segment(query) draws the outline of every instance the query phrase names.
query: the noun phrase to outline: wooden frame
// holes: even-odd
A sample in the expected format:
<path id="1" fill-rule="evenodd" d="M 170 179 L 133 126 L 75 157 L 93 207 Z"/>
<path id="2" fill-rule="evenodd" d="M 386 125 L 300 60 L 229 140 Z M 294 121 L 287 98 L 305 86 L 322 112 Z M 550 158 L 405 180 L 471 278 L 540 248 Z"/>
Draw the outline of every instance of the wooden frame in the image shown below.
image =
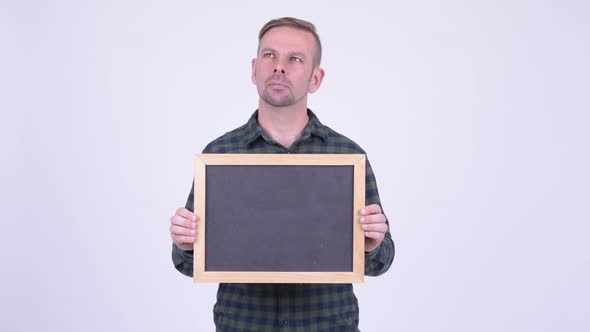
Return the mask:
<path id="1" fill-rule="evenodd" d="M 360 221 L 360 210 L 365 204 L 365 155 L 361 154 L 197 154 L 195 158 L 194 195 L 194 209 L 199 217 L 197 224 L 197 238 L 194 251 L 194 282 L 254 283 L 356 283 L 364 281 L 364 234 Z M 206 205 L 206 168 L 211 165 L 253 166 L 251 165 L 296 166 L 353 166 L 353 212 L 350 218 L 352 225 L 353 250 L 352 255 L 352 272 L 346 271 L 338 272 L 312 272 L 300 271 L 294 272 L 264 271 L 205 271 L 205 261 L 207 216 Z"/>

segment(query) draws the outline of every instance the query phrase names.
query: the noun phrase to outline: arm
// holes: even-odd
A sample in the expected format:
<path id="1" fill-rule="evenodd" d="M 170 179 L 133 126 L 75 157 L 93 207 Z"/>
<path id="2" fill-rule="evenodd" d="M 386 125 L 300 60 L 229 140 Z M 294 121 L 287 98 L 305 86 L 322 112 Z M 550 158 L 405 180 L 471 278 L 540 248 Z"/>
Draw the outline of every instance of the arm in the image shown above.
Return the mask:
<path id="1" fill-rule="evenodd" d="M 361 209 L 363 228 L 365 231 L 365 275 L 370 276 L 377 276 L 386 272 L 392 263 L 395 252 L 394 244 L 389 229 L 389 223 L 382 210 L 375 177 L 367 159 L 366 170 L 366 207 Z"/>
<path id="2" fill-rule="evenodd" d="M 184 209 L 180 207 L 170 219 L 171 223 L 170 229 L 171 237 L 173 241 L 172 258 L 175 268 L 184 275 L 191 277 L 193 276 L 193 248 L 197 233 L 196 232 L 196 221 L 198 220 L 198 216 L 193 213 L 194 189 L 192 187 Z"/>

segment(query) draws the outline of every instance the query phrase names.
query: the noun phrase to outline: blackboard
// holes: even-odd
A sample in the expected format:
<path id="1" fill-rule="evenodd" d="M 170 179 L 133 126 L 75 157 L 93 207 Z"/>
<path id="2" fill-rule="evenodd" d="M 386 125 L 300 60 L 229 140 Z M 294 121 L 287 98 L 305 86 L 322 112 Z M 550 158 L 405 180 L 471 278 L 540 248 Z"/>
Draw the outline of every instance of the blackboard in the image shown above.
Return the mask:
<path id="1" fill-rule="evenodd" d="M 195 247 L 194 278 L 195 282 L 273 282 L 279 283 L 331 282 L 362 282 L 364 273 L 364 238 L 359 221 L 359 212 L 364 203 L 365 155 L 322 154 L 198 154 L 195 159 L 195 210 L 200 217 L 197 228 L 199 233 Z"/>

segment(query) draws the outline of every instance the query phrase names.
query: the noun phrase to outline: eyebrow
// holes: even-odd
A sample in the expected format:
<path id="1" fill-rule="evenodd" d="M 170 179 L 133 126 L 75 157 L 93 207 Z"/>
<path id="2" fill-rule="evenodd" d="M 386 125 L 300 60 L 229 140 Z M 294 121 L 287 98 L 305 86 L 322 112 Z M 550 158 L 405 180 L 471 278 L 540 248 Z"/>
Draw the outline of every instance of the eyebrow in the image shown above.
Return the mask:
<path id="1" fill-rule="evenodd" d="M 260 54 L 262 54 L 266 52 L 277 53 L 276 50 L 275 50 L 271 48 L 264 48 L 260 50 L 259 53 Z"/>
<path id="2" fill-rule="evenodd" d="M 301 52 L 290 52 L 289 55 L 292 56 L 296 56 L 301 58 L 305 60 L 306 58 L 305 54 Z"/>
<path id="3" fill-rule="evenodd" d="M 301 58 L 305 60 L 306 58 L 305 54 L 301 52 L 297 51 L 293 51 L 295 52 L 288 52 L 288 54 L 291 58 L 291 56 L 296 56 Z M 278 53 L 275 49 L 271 48 L 264 48 L 260 50 L 259 54 L 262 54 L 266 52 L 277 53 Z"/>

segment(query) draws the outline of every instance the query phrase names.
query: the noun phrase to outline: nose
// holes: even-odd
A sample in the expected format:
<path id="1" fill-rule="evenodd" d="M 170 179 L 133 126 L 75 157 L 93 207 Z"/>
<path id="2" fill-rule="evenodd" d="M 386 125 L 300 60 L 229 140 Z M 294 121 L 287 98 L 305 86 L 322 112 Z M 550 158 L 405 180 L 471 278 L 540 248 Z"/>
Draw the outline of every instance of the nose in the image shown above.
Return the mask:
<path id="1" fill-rule="evenodd" d="M 277 73 L 285 74 L 285 63 L 282 61 L 276 61 L 274 71 L 275 75 Z"/>

